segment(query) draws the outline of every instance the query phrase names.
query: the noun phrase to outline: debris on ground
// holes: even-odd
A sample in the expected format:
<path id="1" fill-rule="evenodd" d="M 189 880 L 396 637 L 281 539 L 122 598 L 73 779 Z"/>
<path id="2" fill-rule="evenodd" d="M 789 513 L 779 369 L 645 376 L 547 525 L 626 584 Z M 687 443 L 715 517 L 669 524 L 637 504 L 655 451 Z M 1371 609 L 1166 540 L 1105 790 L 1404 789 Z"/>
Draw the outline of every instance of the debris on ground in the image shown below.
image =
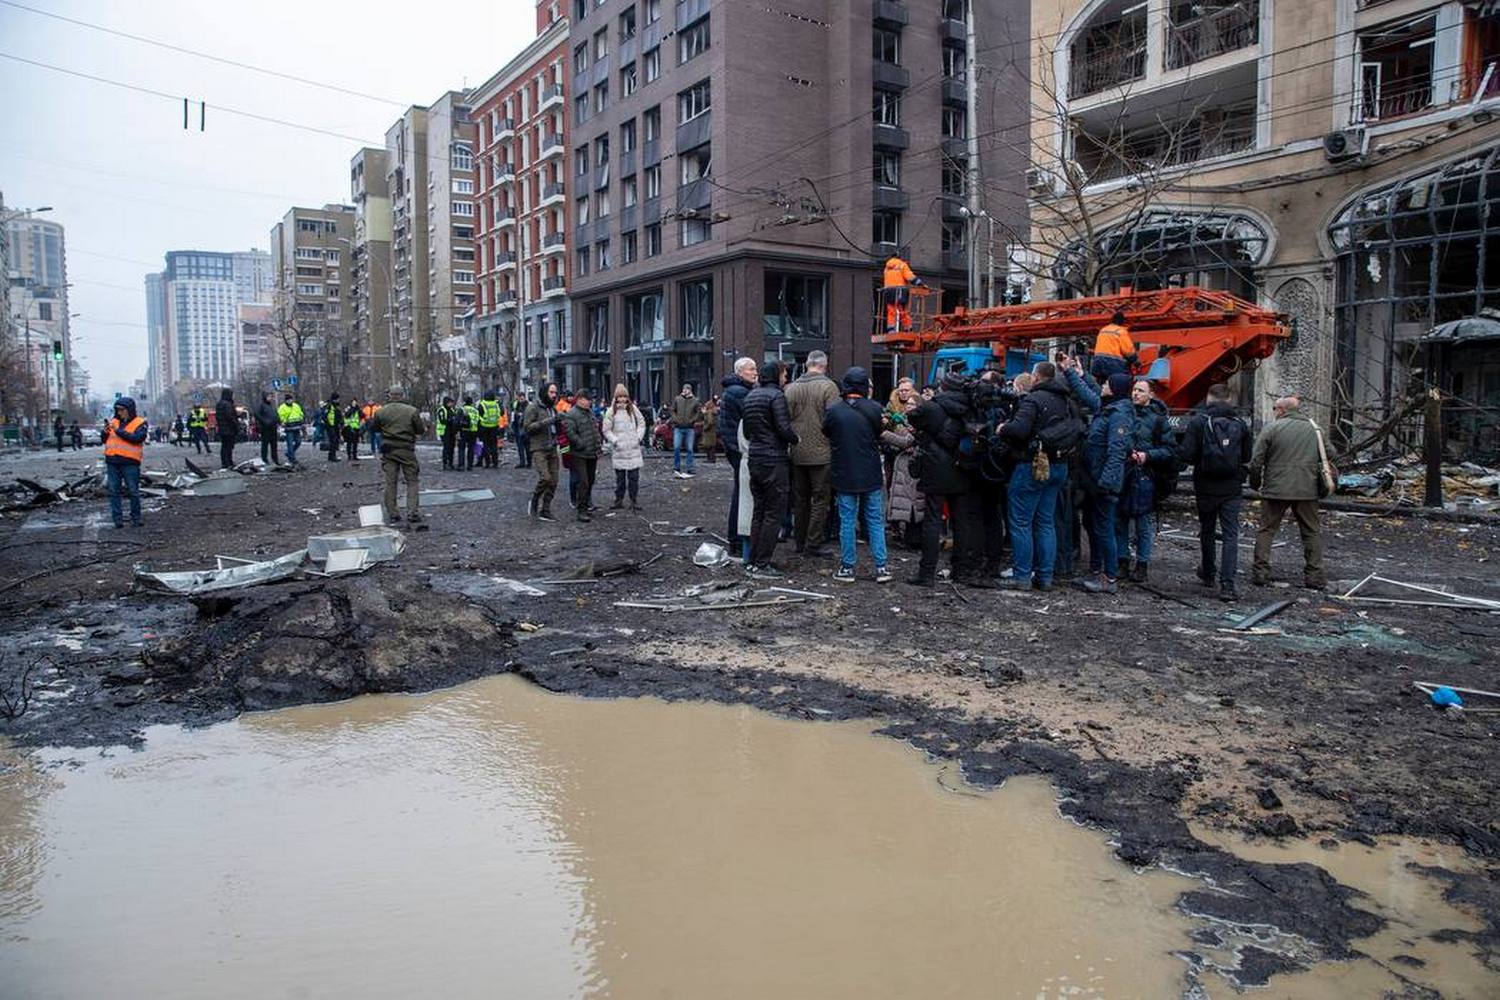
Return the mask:
<path id="1" fill-rule="evenodd" d="M 330 552 L 342 549 L 365 549 L 369 562 L 391 561 L 405 549 L 405 536 L 397 530 L 382 526 L 368 526 L 355 529 L 307 537 L 307 556 L 314 561 L 325 563 Z"/>
<path id="2" fill-rule="evenodd" d="M 69 481 L 52 478 L 35 479 L 19 477 L 11 485 L 0 490 L 0 512 L 23 512 L 60 503 L 96 497 L 103 481 L 98 473 L 90 472 L 77 480 Z"/>
<path id="3" fill-rule="evenodd" d="M 1477 610 L 1500 612 L 1500 600 L 1453 593 L 1446 585 L 1434 586 L 1403 582 L 1371 573 L 1340 596 L 1342 600 L 1358 602 Z M 1401 593 L 1400 597 L 1372 592 L 1371 584 L 1395 589 Z"/>
<path id="4" fill-rule="evenodd" d="M 492 489 L 483 489 L 461 489 L 420 490 L 418 494 L 420 508 L 434 507 L 465 503 L 488 501 L 497 499 Z"/>
<path id="5" fill-rule="evenodd" d="M 726 581 L 686 588 L 674 595 L 615 602 L 614 607 L 656 610 L 666 612 L 746 609 L 831 600 L 832 595 L 780 587 L 757 588 L 745 585 L 738 586 Z"/>
<path id="6" fill-rule="evenodd" d="M 1271 603 L 1245 616 L 1232 626 L 1233 630 L 1242 631 L 1250 629 L 1257 624 L 1274 616 L 1298 603 L 1294 598 Z"/>
<path id="7" fill-rule="evenodd" d="M 694 552 L 693 561 L 696 565 L 708 568 L 715 568 L 727 565 L 734 561 L 724 546 L 718 544 L 705 542 Z"/>
<path id="8" fill-rule="evenodd" d="M 1337 480 L 1337 492 L 1346 495 L 1381 499 L 1399 506 L 1423 506 L 1425 498 L 1426 471 L 1424 459 L 1419 455 L 1405 455 L 1392 459 L 1382 459 L 1361 464 L 1360 471 L 1345 471 Z M 1469 462 L 1455 465 L 1445 464 L 1442 468 L 1442 485 L 1444 505 L 1447 509 L 1486 512 L 1500 511 L 1500 471 Z"/>
<path id="9" fill-rule="evenodd" d="M 151 572 L 140 566 L 134 568 L 134 580 L 148 589 L 186 595 L 192 595 L 258 585 L 288 579 L 299 571 L 308 554 L 304 549 L 267 561 L 238 560 L 231 557 L 217 557 L 217 568 L 209 570 Z"/>

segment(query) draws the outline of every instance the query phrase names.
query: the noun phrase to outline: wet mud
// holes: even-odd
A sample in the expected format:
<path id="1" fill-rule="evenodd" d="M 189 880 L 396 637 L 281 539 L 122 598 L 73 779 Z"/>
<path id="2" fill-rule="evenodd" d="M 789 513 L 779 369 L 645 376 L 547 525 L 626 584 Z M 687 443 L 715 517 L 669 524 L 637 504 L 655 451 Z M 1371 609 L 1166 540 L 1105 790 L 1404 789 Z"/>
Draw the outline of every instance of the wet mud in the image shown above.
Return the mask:
<path id="1" fill-rule="evenodd" d="M 145 725 L 214 723 L 241 712 L 376 693 L 424 691 L 488 674 L 513 672 L 548 690 L 591 697 L 641 697 L 746 704 L 795 719 L 877 719 L 881 732 L 956 765 L 973 785 L 990 788 L 1015 775 L 1040 775 L 1057 785 L 1070 818 L 1110 833 L 1122 861 L 1189 873 L 1201 882 L 1178 902 L 1198 923 L 1202 945 L 1183 954 L 1202 974 L 1253 986 L 1291 969 L 1352 957 L 1385 922 L 1321 867 L 1252 862 L 1194 836 L 1188 821 L 1268 839 L 1300 837 L 1362 843 L 1389 836 L 1426 837 L 1458 846 L 1477 862 L 1474 870 L 1429 872 L 1478 923 L 1451 933 L 1500 974 L 1500 837 L 1492 776 L 1500 771 L 1495 716 L 1438 714 L 1410 686 L 1416 679 L 1489 689 L 1500 617 L 1439 609 L 1348 606 L 1305 591 L 1263 588 L 1230 610 L 1188 584 L 1197 546 L 1160 539 L 1152 579 L 1173 601 L 1137 589 L 1110 603 L 1067 592 L 1043 596 L 831 584 L 825 567 L 786 556 L 790 585 L 833 593 L 837 600 L 782 608 L 672 615 L 612 607 L 614 601 L 669 593 L 735 572 L 694 567 L 691 551 L 707 537 L 664 534 L 688 524 L 720 529 L 728 474 L 709 466 L 687 487 L 650 464 L 642 499 L 658 524 L 621 514 L 586 524 L 535 525 L 521 515 L 530 478 L 511 469 L 484 477 L 502 499 L 432 512 L 432 531 L 413 535 L 399 563 L 346 579 L 268 585 L 200 604 L 129 592 L 129 559 L 76 569 L 76 551 L 45 555 L 61 568 L 20 604 L 11 593 L 1 685 L 17 691 L 21 665 L 33 661 L 31 710 L 0 724 L 0 734 L 21 745 L 82 747 L 133 742 Z M 355 482 L 319 469 L 233 497 L 170 502 L 145 529 L 154 569 L 201 565 L 226 548 L 225 527 L 246 533 L 229 555 L 274 557 L 314 532 L 352 525 L 353 508 L 373 495 L 374 463 Z M 1385 574 L 1487 594 L 1500 533 L 1487 527 L 1329 518 L 1328 551 L 1333 577 L 1357 580 L 1378 565 Z M 640 562 L 662 554 L 645 572 L 548 590 L 546 598 L 462 583 L 463 578 L 552 579 L 580 567 Z M 1264 635 L 1240 636 L 1219 630 L 1256 606 L 1288 595 L 1299 599 Z M 0 569 L 14 573 L 22 550 L 32 566 L 45 547 L 2 547 Z M 1296 579 L 1295 554 L 1279 548 L 1277 574 Z M 477 478 L 450 475 L 435 485 L 476 485 Z M 297 489 L 294 503 L 272 495 Z"/>

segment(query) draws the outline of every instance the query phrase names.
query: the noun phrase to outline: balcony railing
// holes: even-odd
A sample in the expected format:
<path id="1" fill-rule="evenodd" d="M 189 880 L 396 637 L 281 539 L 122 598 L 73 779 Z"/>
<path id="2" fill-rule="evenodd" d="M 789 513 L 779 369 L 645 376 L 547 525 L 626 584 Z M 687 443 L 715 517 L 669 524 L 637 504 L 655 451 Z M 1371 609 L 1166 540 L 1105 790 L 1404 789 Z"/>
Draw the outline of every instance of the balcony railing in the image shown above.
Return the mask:
<path id="1" fill-rule="evenodd" d="M 1177 69 L 1258 44 L 1259 11 L 1257 1 L 1228 7 L 1179 23 L 1168 22 L 1166 26 L 1166 69 Z"/>
<path id="2" fill-rule="evenodd" d="M 1075 99 L 1141 79 L 1145 77 L 1147 54 L 1145 37 L 1136 39 L 1081 55 L 1076 45 L 1070 67 L 1069 96 Z"/>
<path id="3" fill-rule="evenodd" d="M 1205 125 L 1200 118 L 1195 133 L 1182 124 L 1168 131 L 1128 137 L 1121 153 L 1117 142 L 1110 149 L 1095 148 L 1092 155 L 1085 149 L 1080 148 L 1079 161 L 1086 171 L 1090 185 L 1129 178 L 1148 171 L 1153 173 L 1254 149 L 1256 140 L 1256 122 L 1252 112 Z"/>
<path id="4" fill-rule="evenodd" d="M 544 252 L 549 252 L 555 250 L 561 250 L 565 248 L 566 239 L 564 234 L 560 232 L 546 234 L 542 239 L 542 245 Z"/>
<path id="5" fill-rule="evenodd" d="M 540 155 L 543 157 L 562 154 L 564 146 L 562 138 L 559 134 L 553 133 L 548 133 L 542 141 L 540 148 Z"/>
<path id="6" fill-rule="evenodd" d="M 542 282 L 543 295 L 561 294 L 566 292 L 566 279 L 561 276 L 545 277 Z"/>

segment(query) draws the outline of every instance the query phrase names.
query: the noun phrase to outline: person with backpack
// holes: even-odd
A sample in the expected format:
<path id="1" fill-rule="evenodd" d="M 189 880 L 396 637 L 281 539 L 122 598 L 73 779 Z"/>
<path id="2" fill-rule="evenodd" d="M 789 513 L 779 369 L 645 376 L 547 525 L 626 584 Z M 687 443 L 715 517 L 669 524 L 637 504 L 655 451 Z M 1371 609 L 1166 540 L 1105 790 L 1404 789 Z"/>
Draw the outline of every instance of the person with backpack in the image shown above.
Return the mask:
<path id="1" fill-rule="evenodd" d="M 953 541 L 951 577 L 954 582 L 978 589 L 997 589 L 997 583 L 983 575 L 983 517 L 975 481 L 977 466 L 975 455 L 977 421 L 970 402 L 970 379 L 960 372 L 950 371 L 943 376 L 936 396 L 916 407 L 907 417 L 917 439 L 919 470 L 918 482 L 925 504 L 922 522 L 922 554 L 917 573 L 906 582 L 917 587 L 934 587 L 945 512 L 951 525 Z"/>
<path id="2" fill-rule="evenodd" d="M 999 426 L 998 435 L 1017 459 L 1008 483 L 1008 515 L 1012 546 L 1012 575 L 999 583 L 1003 589 L 1049 591 L 1051 587 L 1057 552 L 1056 516 L 1058 494 L 1068 480 L 1069 462 L 1083 442 L 1084 424 L 1070 400 L 1068 387 L 1058 378 L 1056 366 L 1046 361 L 1034 365 L 1031 389 L 1022 396 L 1013 417 Z"/>
<path id="3" fill-rule="evenodd" d="M 1130 456 L 1117 519 L 1117 547 L 1122 564 L 1130 564 L 1129 553 L 1133 540 L 1136 558 L 1130 568 L 1129 580 L 1136 583 L 1147 583 L 1156 527 L 1155 511 L 1164 492 L 1159 484 L 1165 476 L 1176 476 L 1177 464 L 1164 406 L 1154 399 L 1150 383 L 1142 378 L 1133 384 L 1130 395 L 1134 418 L 1131 434 Z"/>
<path id="4" fill-rule="evenodd" d="M 1216 561 L 1215 530 L 1221 540 L 1217 559 L 1219 594 L 1221 601 L 1237 600 L 1236 578 L 1243 484 L 1252 454 L 1252 435 L 1247 425 L 1235 412 L 1229 387 L 1221 382 L 1209 387 L 1206 405 L 1187 423 L 1178 450 L 1179 462 L 1193 467 L 1193 483 L 1200 530 L 1200 562 L 1197 575 L 1205 587 L 1214 587 Z"/>
<path id="5" fill-rule="evenodd" d="M 1083 374 L 1079 363 L 1074 359 L 1067 365 L 1066 376 L 1072 392 L 1092 415 L 1083 443 L 1080 467 L 1086 488 L 1092 500 L 1092 515 L 1090 523 L 1090 569 L 1095 575 L 1076 584 L 1089 593 L 1117 594 L 1119 569 L 1116 529 L 1116 520 L 1127 467 L 1131 460 L 1131 435 L 1135 416 L 1130 396 L 1132 381 L 1128 374 L 1114 373 L 1098 391 Z"/>

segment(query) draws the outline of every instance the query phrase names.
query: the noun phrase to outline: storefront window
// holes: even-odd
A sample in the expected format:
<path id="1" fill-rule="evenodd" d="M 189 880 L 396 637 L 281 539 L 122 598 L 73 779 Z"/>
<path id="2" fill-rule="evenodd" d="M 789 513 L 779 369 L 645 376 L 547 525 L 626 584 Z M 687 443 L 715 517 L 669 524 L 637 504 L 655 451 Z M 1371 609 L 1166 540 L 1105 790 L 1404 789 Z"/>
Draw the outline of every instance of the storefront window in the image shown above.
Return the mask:
<path id="1" fill-rule="evenodd" d="M 778 339 L 826 339 L 828 335 L 828 279 L 824 276 L 793 274 L 781 272 L 767 272 L 765 276 L 763 325 L 766 336 Z"/>

